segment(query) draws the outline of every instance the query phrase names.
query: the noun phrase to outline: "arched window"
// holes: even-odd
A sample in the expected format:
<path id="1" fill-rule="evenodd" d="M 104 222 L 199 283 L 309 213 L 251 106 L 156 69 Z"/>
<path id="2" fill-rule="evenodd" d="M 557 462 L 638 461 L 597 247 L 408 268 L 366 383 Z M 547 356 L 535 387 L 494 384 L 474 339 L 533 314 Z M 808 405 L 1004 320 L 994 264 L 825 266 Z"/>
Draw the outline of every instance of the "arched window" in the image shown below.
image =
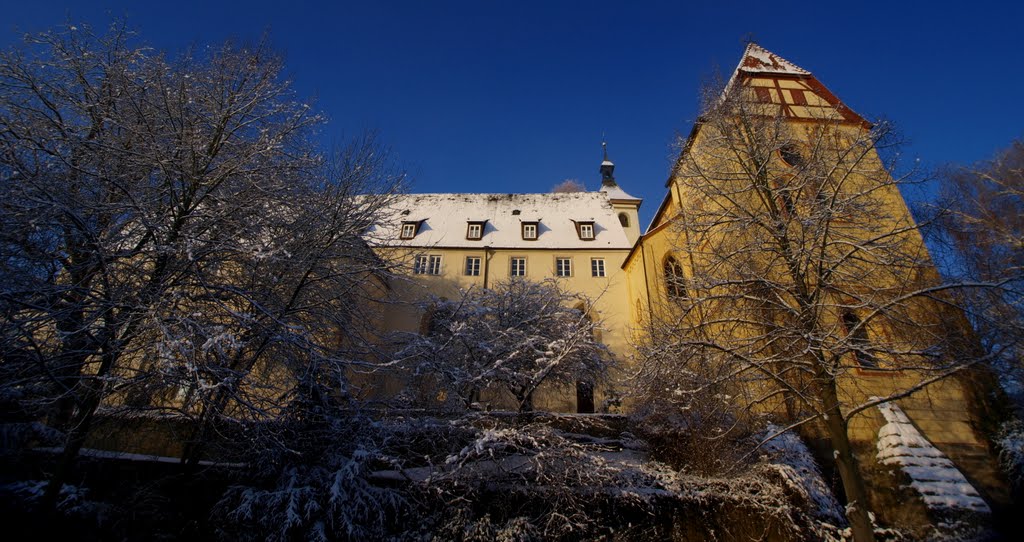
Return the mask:
<path id="1" fill-rule="evenodd" d="M 679 299 L 686 296 L 685 279 L 681 265 L 676 261 L 674 257 L 670 256 L 665 261 L 663 266 L 665 283 L 667 295 L 671 299 Z"/>
<path id="2" fill-rule="evenodd" d="M 622 227 L 629 227 L 629 218 L 627 214 L 625 213 L 619 213 L 618 218 Z"/>
<path id="3" fill-rule="evenodd" d="M 871 346 L 866 327 L 863 323 L 853 312 L 847 311 L 843 311 L 842 316 L 842 321 L 847 333 L 848 346 L 853 350 L 855 359 L 859 366 L 863 368 L 879 368 L 878 360 L 870 350 Z"/>
<path id="4" fill-rule="evenodd" d="M 781 158 L 788 166 L 798 168 L 805 166 L 807 162 L 806 151 L 801 146 L 794 143 L 785 143 L 778 151 Z"/>

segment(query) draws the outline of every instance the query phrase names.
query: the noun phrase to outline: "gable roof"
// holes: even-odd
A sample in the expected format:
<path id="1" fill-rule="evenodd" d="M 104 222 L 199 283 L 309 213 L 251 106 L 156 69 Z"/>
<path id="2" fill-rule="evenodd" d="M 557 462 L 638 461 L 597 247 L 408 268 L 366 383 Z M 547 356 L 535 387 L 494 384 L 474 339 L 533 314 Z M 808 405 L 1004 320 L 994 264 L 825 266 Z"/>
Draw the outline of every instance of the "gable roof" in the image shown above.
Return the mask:
<path id="1" fill-rule="evenodd" d="M 388 218 L 373 226 L 366 236 L 368 241 L 375 246 L 441 248 L 591 249 L 630 249 L 631 245 L 611 204 L 610 194 L 603 192 L 574 192 L 569 193 L 520 194 L 453 193 L 412 194 L 395 197 Z M 594 240 L 580 240 L 576 227 L 576 222 L 594 222 Z M 537 240 L 522 240 L 521 223 L 539 221 Z M 419 222 L 418 234 L 413 239 L 399 239 L 402 222 Z M 468 222 L 486 222 L 481 240 L 466 239 Z"/>
<path id="2" fill-rule="evenodd" d="M 842 121 L 858 124 L 870 130 L 871 123 L 848 107 L 830 91 L 809 71 L 754 43 L 748 43 L 737 66 L 723 90 L 719 101 L 723 100 L 733 89 L 734 85 L 746 85 L 750 79 L 773 79 L 777 81 L 786 79 L 798 81 L 796 89 L 802 96 L 804 92 L 812 93 L 823 102 L 824 107 L 811 108 L 823 112 L 827 109 L 837 114 Z M 794 113 L 793 103 L 780 102 L 779 96 L 772 96 L 772 102 L 782 104 L 782 113 L 787 116 L 796 118 L 802 116 Z M 785 89 L 778 88 L 778 92 L 794 92 L 788 85 Z M 801 106 L 807 108 L 806 100 Z M 809 115 L 811 119 L 818 118 L 814 115 Z M 770 93 L 775 91 L 766 90 Z"/>
<path id="3" fill-rule="evenodd" d="M 764 73 L 798 75 L 811 75 L 810 72 L 752 42 L 747 45 L 736 70 L 751 73 Z"/>

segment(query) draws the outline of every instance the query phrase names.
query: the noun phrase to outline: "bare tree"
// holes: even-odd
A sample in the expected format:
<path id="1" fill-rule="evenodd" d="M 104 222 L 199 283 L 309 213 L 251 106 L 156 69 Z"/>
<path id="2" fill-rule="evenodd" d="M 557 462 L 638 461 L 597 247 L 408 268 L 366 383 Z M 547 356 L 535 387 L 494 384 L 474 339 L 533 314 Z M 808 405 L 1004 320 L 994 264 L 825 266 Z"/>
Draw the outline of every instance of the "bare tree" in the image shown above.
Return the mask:
<path id="1" fill-rule="evenodd" d="M 578 180 L 569 178 L 571 179 L 566 179 L 560 183 L 552 187 L 551 192 L 554 193 L 586 192 L 586 188 L 584 184 Z"/>
<path id="2" fill-rule="evenodd" d="M 873 540 L 867 495 L 850 440 L 848 420 L 866 409 L 908 395 L 981 359 L 962 314 L 951 305 L 950 285 L 941 284 L 916 226 L 904 204 L 898 188 L 907 178 L 893 178 L 894 164 L 882 160 L 895 142 L 889 126 L 844 122 L 840 115 L 794 122 L 739 82 L 722 91 L 710 89 L 699 124 L 684 145 L 673 175 L 673 201 L 679 205 L 672 237 L 676 242 L 660 270 L 667 301 L 649 325 L 641 352 L 640 386 L 650 393 L 673 393 L 684 404 L 712 393 L 727 396 L 743 412 L 784 418 L 784 431 L 813 421 L 829 440 L 846 495 L 848 518 L 857 541 Z M 899 383 L 880 398 L 857 390 L 857 369 L 895 374 Z"/>
<path id="3" fill-rule="evenodd" d="M 282 63 L 263 42 L 250 46 L 226 45 L 201 55 L 187 54 L 174 62 L 132 42 L 132 35 L 119 25 L 99 36 L 86 27 L 69 27 L 27 38 L 25 47 L 0 54 L 0 151 L 2 279 L 0 333 L 5 392 L 49 419 L 51 424 L 66 432 L 63 456 L 46 492 L 51 503 L 68 475 L 102 404 L 140 409 L 166 405 L 199 417 L 199 432 L 231 402 L 241 410 L 273 414 L 294 395 L 326 380 L 320 368 L 341 358 L 342 330 L 361 320 L 351 310 L 371 274 L 384 269 L 359 239 L 386 197 L 352 198 L 365 189 L 390 192 L 397 177 L 384 170 L 379 148 L 369 140 L 350 148 L 338 163 L 328 164 L 316 151 L 310 135 L 322 119 L 296 97 L 281 75 Z M 248 377 L 256 367 L 262 369 L 260 384 Z"/>
<path id="4" fill-rule="evenodd" d="M 1021 279 L 1024 274 L 1024 141 L 1015 141 L 1009 147 L 998 152 L 993 158 L 970 167 L 951 168 L 942 175 L 942 195 L 936 210 L 938 215 L 936 234 L 932 239 L 951 257 L 944 269 L 945 273 L 958 280 L 1001 283 L 1001 288 L 970 289 L 961 293 L 967 312 L 987 351 L 994 353 L 1000 369 L 1018 386 L 1006 386 L 1020 402 L 1020 382 L 1024 381 L 1021 364 L 1024 335 L 1024 298 Z"/>
<path id="5" fill-rule="evenodd" d="M 605 348 L 593 335 L 600 324 L 592 320 L 587 312 L 574 307 L 590 305 L 585 298 L 563 291 L 554 281 L 537 282 L 515 279 L 497 285 L 492 289 L 469 289 L 457 300 L 436 302 L 431 306 L 429 326 L 424 335 L 413 340 L 404 354 L 414 360 L 415 372 L 438 378 L 468 405 L 475 401 L 481 390 L 493 385 L 502 387 L 512 394 L 520 411 L 532 410 L 534 392 L 544 383 L 571 385 L 581 382 L 593 385 L 605 379 L 612 359 Z"/>

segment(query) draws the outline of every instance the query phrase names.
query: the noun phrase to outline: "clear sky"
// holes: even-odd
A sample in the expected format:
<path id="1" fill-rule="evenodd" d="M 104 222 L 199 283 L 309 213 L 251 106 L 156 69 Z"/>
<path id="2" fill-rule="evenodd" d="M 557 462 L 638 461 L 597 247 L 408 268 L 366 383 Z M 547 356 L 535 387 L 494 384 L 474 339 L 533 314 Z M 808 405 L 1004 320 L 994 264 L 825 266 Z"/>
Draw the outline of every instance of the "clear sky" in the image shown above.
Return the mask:
<path id="1" fill-rule="evenodd" d="M 730 72 L 738 62 L 746 37 L 812 72 L 853 109 L 870 119 L 884 117 L 895 122 L 910 143 L 904 152 L 927 166 L 980 161 L 1024 134 L 1024 62 L 1020 42 L 1024 9 L 1021 2 L 812 2 L 584 2 L 408 1 L 308 2 L 299 0 L 231 2 L 182 0 L 171 2 L 4 0 L 0 4 L 0 47 L 16 43 L 21 32 L 41 30 L 68 21 L 104 28 L 112 18 L 124 17 L 148 45 L 173 52 L 191 45 L 217 44 L 228 38 L 253 41 L 269 30 L 273 45 L 286 55 L 288 73 L 302 96 L 313 97 L 331 120 L 323 135 L 329 143 L 369 128 L 377 131 L 413 176 L 415 192 L 545 192 L 565 178 L 577 178 L 593 190 L 599 186 L 600 141 L 605 134 L 621 187 L 646 201 L 640 213 L 646 222 L 658 206 L 678 135 L 687 133 L 695 117 L 700 84 L 717 72 Z"/>

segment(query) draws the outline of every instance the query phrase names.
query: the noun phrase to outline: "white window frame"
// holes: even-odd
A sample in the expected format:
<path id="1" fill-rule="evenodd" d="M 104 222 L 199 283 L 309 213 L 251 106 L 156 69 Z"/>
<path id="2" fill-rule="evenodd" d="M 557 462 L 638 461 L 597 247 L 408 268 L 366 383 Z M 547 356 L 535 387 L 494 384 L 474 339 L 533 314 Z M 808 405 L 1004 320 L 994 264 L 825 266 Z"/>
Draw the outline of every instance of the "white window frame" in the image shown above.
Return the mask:
<path id="1" fill-rule="evenodd" d="M 591 223 L 581 223 L 579 233 L 581 239 L 586 240 L 590 240 L 594 239 L 594 225 Z"/>
<path id="2" fill-rule="evenodd" d="M 429 265 L 427 274 L 434 275 L 441 275 L 441 267 L 442 259 L 441 255 L 430 255 L 428 258 L 428 263 Z"/>
<path id="3" fill-rule="evenodd" d="M 464 271 L 466 276 L 480 276 L 481 266 L 481 257 L 467 256 L 466 259 Z"/>
<path id="4" fill-rule="evenodd" d="M 511 257 L 510 260 L 509 271 L 511 277 L 526 277 L 526 257 Z"/>
<path id="5" fill-rule="evenodd" d="M 522 226 L 522 238 L 525 240 L 536 240 L 538 237 L 539 224 L 535 223 L 524 223 Z"/>
<path id="6" fill-rule="evenodd" d="M 426 274 L 427 264 L 428 260 L 426 255 L 416 255 L 414 260 L 413 273 L 417 275 Z"/>
<path id="7" fill-rule="evenodd" d="M 414 238 L 417 232 L 417 224 L 413 222 L 407 222 L 402 224 L 402 227 L 400 237 L 402 239 L 410 239 Z"/>
<path id="8" fill-rule="evenodd" d="M 598 277 L 596 278 L 606 277 L 605 258 L 592 258 L 591 263 L 592 277 Z"/>
<path id="9" fill-rule="evenodd" d="M 467 239 L 472 240 L 478 240 L 482 239 L 483 227 L 483 223 L 469 223 L 467 230 Z"/>
<path id="10" fill-rule="evenodd" d="M 556 257 L 555 262 L 555 276 L 560 277 L 572 277 L 572 259 L 567 257 Z"/>
<path id="11" fill-rule="evenodd" d="M 441 271 L 442 255 L 434 255 L 420 254 L 415 256 L 413 270 L 413 274 L 420 275 L 440 275 Z"/>

